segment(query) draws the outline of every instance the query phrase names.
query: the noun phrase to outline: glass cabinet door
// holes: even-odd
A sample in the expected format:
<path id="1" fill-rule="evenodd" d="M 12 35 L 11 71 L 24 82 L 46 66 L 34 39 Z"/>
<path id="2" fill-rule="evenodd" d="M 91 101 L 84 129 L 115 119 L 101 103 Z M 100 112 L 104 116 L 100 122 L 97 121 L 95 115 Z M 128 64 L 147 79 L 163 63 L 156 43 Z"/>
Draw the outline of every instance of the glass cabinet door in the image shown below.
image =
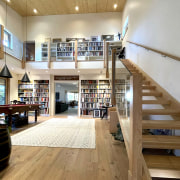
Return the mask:
<path id="1" fill-rule="evenodd" d="M 0 105 L 2 105 L 6 104 L 6 80 L 4 79 L 0 79 Z"/>

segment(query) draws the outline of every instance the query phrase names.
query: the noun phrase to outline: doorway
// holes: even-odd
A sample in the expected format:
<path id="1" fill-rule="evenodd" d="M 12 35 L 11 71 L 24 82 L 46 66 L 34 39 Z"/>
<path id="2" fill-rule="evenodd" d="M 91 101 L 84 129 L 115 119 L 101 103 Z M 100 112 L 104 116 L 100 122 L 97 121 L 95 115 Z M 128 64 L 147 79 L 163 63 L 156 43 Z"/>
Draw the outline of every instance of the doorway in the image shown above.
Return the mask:
<path id="1" fill-rule="evenodd" d="M 79 90 L 78 81 L 57 81 L 59 82 L 55 82 L 55 115 L 66 116 L 78 116 L 78 110 L 79 94 Z"/>

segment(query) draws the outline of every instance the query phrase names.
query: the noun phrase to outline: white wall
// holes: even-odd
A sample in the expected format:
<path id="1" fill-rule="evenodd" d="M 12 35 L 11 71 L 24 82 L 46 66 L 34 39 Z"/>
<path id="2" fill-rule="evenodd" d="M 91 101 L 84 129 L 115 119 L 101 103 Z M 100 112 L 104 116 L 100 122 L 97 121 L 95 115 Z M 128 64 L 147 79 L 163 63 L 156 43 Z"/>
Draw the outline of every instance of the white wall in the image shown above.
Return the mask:
<path id="1" fill-rule="evenodd" d="M 123 18 L 122 22 L 124 23 L 127 16 L 129 16 L 129 21 L 128 30 L 123 43 L 127 47 L 126 52 L 126 58 L 130 59 L 136 63 L 140 67 L 148 74 L 162 87 L 167 91 L 176 99 L 180 102 L 180 85 L 179 81 L 180 73 L 180 62 L 160 55 L 151 51 L 148 51 L 143 48 L 127 43 L 126 40 L 132 41 L 167 53 L 180 57 L 180 36 L 179 32 L 180 26 L 180 12 L 179 14 L 180 0 L 174 0 L 172 3 L 172 0 L 148 0 L 144 1 L 138 0 L 127 0 L 127 2 L 123 14 Z M 177 130 L 175 135 L 180 135 L 180 134 Z M 175 151 L 177 155 L 180 154 L 180 152 Z"/>
<path id="2" fill-rule="evenodd" d="M 40 51 L 41 43 L 44 42 L 45 38 L 61 38 L 64 42 L 67 37 L 74 38 L 74 37 L 81 38 L 91 38 L 89 37 L 94 35 L 111 34 L 116 34 L 121 31 L 121 23 L 122 13 L 118 12 L 115 12 L 111 13 L 100 13 L 94 14 L 96 13 L 82 14 L 61 15 L 41 16 L 34 16 L 28 17 L 27 26 L 28 26 L 27 30 L 28 30 L 27 34 L 28 38 L 28 40 L 35 40 L 36 42 L 36 60 L 40 60 L 41 58 Z"/>
<path id="3" fill-rule="evenodd" d="M 0 24 L 2 24 L 5 28 L 6 29 L 11 33 L 12 33 L 12 37 L 13 43 L 12 42 L 13 48 L 13 49 L 6 48 L 6 52 L 7 52 L 13 56 L 19 59 L 22 59 L 23 52 L 22 54 L 23 48 L 23 44 L 22 46 L 23 38 L 23 20 L 21 16 L 14 11 L 14 10 L 7 6 L 7 26 L 6 23 L 6 4 L 4 2 L 0 1 Z"/>
<path id="4" fill-rule="evenodd" d="M 179 9 L 180 5 L 180 1 L 178 0 L 170 1 L 172 0 L 148 0 L 144 1 L 136 0 L 128 0 L 123 14 L 123 23 L 128 15 L 129 17 L 129 21 L 128 32 L 125 38 L 124 43 L 127 48 L 127 57 L 136 63 L 158 83 L 180 102 L 180 95 L 179 90 L 180 86 L 179 82 L 180 72 L 180 62 L 160 55 L 136 46 L 125 42 L 127 40 L 131 41 L 148 46 L 152 48 L 166 52 L 180 57 L 180 37 L 179 33 L 180 25 L 179 21 L 180 17 Z"/>
<path id="5" fill-rule="evenodd" d="M 7 7 L 7 26 L 6 28 L 17 37 L 22 41 L 23 41 L 23 23 L 22 19 L 23 20 L 21 16 L 12 9 L 9 7 Z M 4 2 L 0 1 L 0 24 L 4 25 L 5 27 L 6 15 L 6 6 Z"/>

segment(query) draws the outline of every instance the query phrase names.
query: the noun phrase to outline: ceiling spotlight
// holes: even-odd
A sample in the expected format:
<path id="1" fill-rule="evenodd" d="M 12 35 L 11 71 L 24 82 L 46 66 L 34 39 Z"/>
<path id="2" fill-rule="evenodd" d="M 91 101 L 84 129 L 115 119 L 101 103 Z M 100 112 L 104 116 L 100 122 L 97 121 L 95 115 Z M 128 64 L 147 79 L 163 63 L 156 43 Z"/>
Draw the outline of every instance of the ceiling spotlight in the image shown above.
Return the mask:
<path id="1" fill-rule="evenodd" d="M 117 7 L 117 4 L 114 4 L 114 9 L 118 8 Z"/>
<path id="2" fill-rule="evenodd" d="M 10 0 L 8 0 L 6 1 L 10 3 Z"/>
<path id="3" fill-rule="evenodd" d="M 33 11 L 36 15 L 37 14 L 37 10 L 35 9 L 33 9 Z"/>
<path id="4" fill-rule="evenodd" d="M 76 11 L 79 11 L 79 7 L 77 5 L 75 8 Z"/>

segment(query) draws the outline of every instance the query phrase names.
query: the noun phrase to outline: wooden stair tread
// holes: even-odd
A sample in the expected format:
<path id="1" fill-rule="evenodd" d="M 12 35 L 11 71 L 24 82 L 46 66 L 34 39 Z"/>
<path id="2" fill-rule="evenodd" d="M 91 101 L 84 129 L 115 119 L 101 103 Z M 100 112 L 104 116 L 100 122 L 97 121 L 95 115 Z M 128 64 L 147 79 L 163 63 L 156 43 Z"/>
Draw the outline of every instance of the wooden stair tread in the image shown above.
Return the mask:
<path id="1" fill-rule="evenodd" d="M 144 86 L 142 86 L 142 89 L 156 89 L 156 86 L 148 85 Z"/>
<path id="2" fill-rule="evenodd" d="M 153 96 L 158 97 L 162 96 L 162 93 L 160 92 L 142 92 L 142 96 Z"/>
<path id="3" fill-rule="evenodd" d="M 141 82 L 143 83 L 141 84 L 146 85 L 150 85 L 150 81 L 147 81 L 145 80 Z"/>
<path id="4" fill-rule="evenodd" d="M 172 156 L 153 155 L 152 155 L 144 155 L 144 158 L 147 165 L 149 169 L 152 178 L 153 177 L 170 178 L 180 178 L 180 157 Z"/>
<path id="5" fill-rule="evenodd" d="M 171 101 L 169 100 L 142 100 L 142 104 L 161 104 L 166 105 L 171 103 Z"/>
<path id="6" fill-rule="evenodd" d="M 165 169 L 169 169 L 180 170 L 180 157 L 175 156 L 163 155 L 149 155 L 145 154 L 144 157 L 145 160 L 147 164 L 148 168 L 154 168 Z"/>
<path id="7" fill-rule="evenodd" d="M 142 123 L 142 128 L 145 129 L 180 129 L 180 121 L 176 120 L 177 121 L 173 120 L 143 120 Z"/>
<path id="8" fill-rule="evenodd" d="M 180 136 L 175 136 L 159 135 L 143 135 L 142 138 L 143 139 L 142 142 L 144 148 L 163 149 L 180 149 Z"/>
<path id="9" fill-rule="evenodd" d="M 149 114 L 154 115 L 180 115 L 180 110 L 168 109 L 143 109 L 142 112 L 143 115 L 151 115 Z"/>

